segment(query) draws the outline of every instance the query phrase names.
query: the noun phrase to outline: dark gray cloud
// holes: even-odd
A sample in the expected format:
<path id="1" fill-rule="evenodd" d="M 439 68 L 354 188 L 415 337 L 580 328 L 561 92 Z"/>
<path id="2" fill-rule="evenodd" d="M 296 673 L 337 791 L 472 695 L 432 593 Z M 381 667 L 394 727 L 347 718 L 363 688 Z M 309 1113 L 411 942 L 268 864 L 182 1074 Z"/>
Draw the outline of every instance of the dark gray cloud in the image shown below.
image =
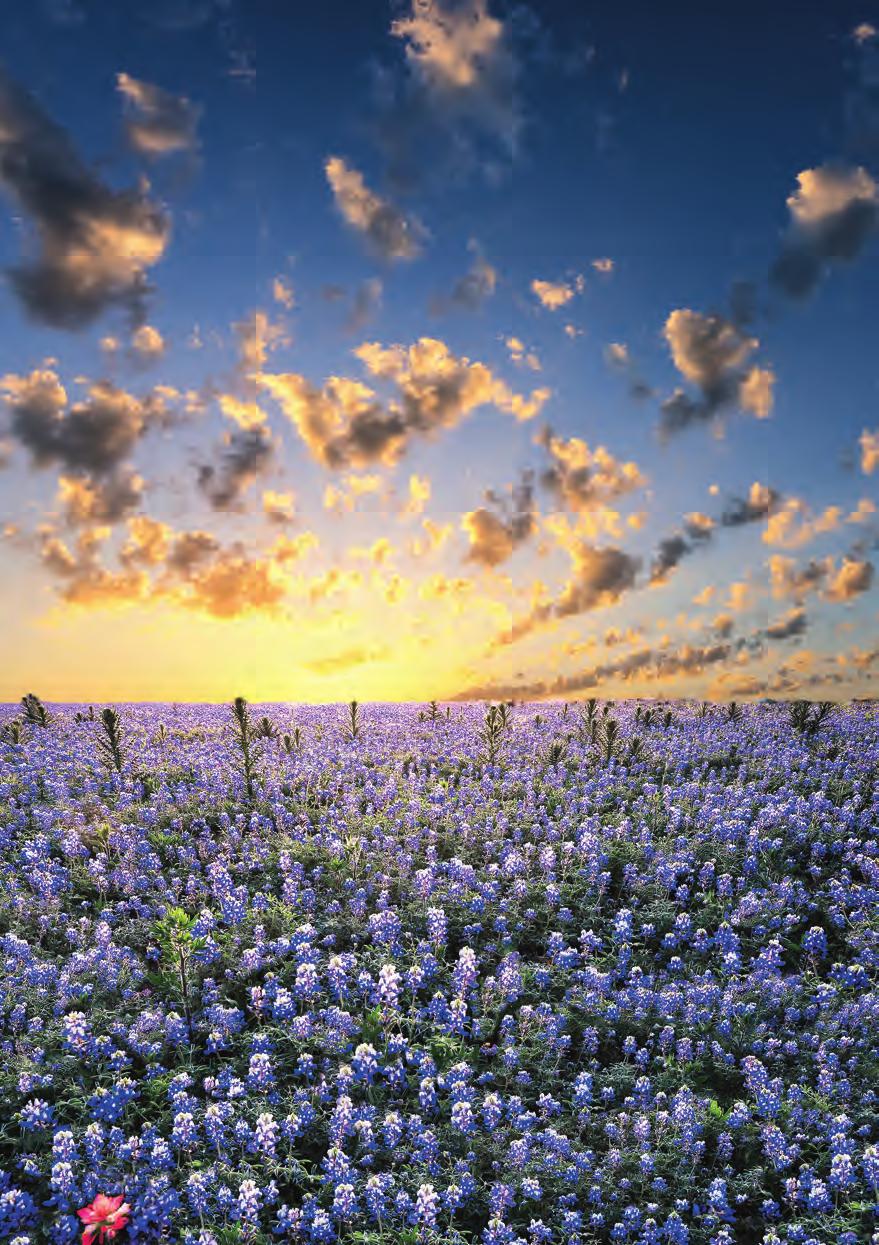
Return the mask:
<path id="1" fill-rule="evenodd" d="M 222 510 L 238 509 L 244 494 L 268 467 L 274 456 L 275 446 L 270 434 L 264 426 L 245 428 L 236 428 L 228 435 L 220 451 L 218 462 L 201 464 L 198 469 L 198 484 L 215 509 Z"/>
<path id="2" fill-rule="evenodd" d="M 128 457 L 149 428 L 166 421 L 168 413 L 162 398 L 151 394 L 141 399 L 107 381 L 94 382 L 83 400 L 70 404 L 55 372 L 46 370 L 33 372 L 28 377 L 6 376 L 3 380 L 3 391 L 10 415 L 10 430 L 13 436 L 30 454 L 36 467 L 57 465 L 69 472 L 101 477 L 114 472 Z"/>
<path id="3" fill-rule="evenodd" d="M 803 171 L 798 177 L 799 189 L 788 198 L 788 205 L 792 219 L 780 252 L 770 271 L 771 285 L 794 300 L 803 300 L 813 292 L 829 266 L 854 261 L 875 235 L 879 226 L 879 186 L 864 168 L 834 163 Z"/>
<path id="4" fill-rule="evenodd" d="M 717 520 L 722 527 L 734 528 L 765 519 L 777 509 L 781 499 L 780 494 L 771 487 L 755 484 L 747 497 L 732 497 Z"/>
<path id="5" fill-rule="evenodd" d="M 693 424 L 710 422 L 737 407 L 759 418 L 766 418 L 771 412 L 774 375 L 769 368 L 756 366 L 751 359 L 759 343 L 743 331 L 742 324 L 717 314 L 706 315 L 687 309 L 677 309 L 670 314 L 663 329 L 676 369 L 696 390 L 695 395 L 678 388 L 661 404 L 660 434 L 665 440 Z"/>
<path id="6" fill-rule="evenodd" d="M 672 570 L 676 568 L 684 558 L 694 551 L 694 544 L 685 538 L 682 533 L 674 533 L 660 540 L 651 564 L 650 582 L 656 584 L 664 582 Z"/>
<path id="7" fill-rule="evenodd" d="M 165 560 L 166 567 L 171 573 L 187 578 L 209 561 L 220 548 L 219 542 L 212 534 L 205 531 L 194 530 L 181 533 L 174 538 Z"/>
<path id="8" fill-rule="evenodd" d="M 574 566 L 572 576 L 555 606 L 554 613 L 561 618 L 589 611 L 598 607 L 615 603 L 623 594 L 634 587 L 641 560 L 615 547 L 600 548 L 583 544 L 574 551 Z"/>
<path id="9" fill-rule="evenodd" d="M 571 575 L 556 600 L 538 605 L 528 614 L 516 621 L 509 630 L 498 635 L 491 644 L 493 648 L 509 646 L 553 620 L 571 617 L 614 604 L 627 592 L 634 588 L 641 565 L 641 560 L 616 547 L 597 547 L 580 540 L 567 549 L 572 561 Z"/>
<path id="10" fill-rule="evenodd" d="M 789 638 L 801 637 L 808 627 L 808 619 L 805 610 L 798 608 L 791 611 L 775 622 L 766 627 L 763 634 L 769 639 L 777 641 Z"/>
<path id="11" fill-rule="evenodd" d="M 545 427 L 534 440 L 546 450 L 551 464 L 540 473 L 540 484 L 551 493 L 558 503 L 575 512 L 585 512 L 596 509 L 645 485 L 646 481 L 635 463 L 619 461 L 601 445 L 593 450 L 579 438 L 563 439 L 555 436 L 551 428 Z"/>
<path id="12" fill-rule="evenodd" d="M 448 294 L 438 296 L 432 300 L 431 307 L 433 314 L 442 315 L 454 310 L 478 312 L 495 293 L 498 277 L 496 271 L 486 259 L 477 243 L 471 242 L 470 247 L 473 257 L 470 267 L 467 272 L 457 279 Z"/>
<path id="13" fill-rule="evenodd" d="M 539 697 L 561 697 L 598 689 L 611 680 L 627 681 L 637 676 L 646 679 L 660 679 L 677 675 L 694 675 L 726 661 L 742 648 L 741 642 L 725 642 L 702 646 L 684 646 L 678 650 L 646 647 L 634 651 L 613 661 L 597 664 L 587 669 L 550 680 L 525 683 L 489 683 L 468 688 L 452 698 L 459 700 L 529 699 Z"/>
<path id="14" fill-rule="evenodd" d="M 31 225 L 36 254 L 9 270 L 10 284 L 31 316 L 55 327 L 74 329 L 84 327 L 111 305 L 123 305 L 138 322 L 142 320 L 148 269 L 160 261 L 169 240 L 169 219 L 143 188 L 115 191 L 104 184 L 81 160 L 65 131 L 48 117 L 30 95 L 0 70 L 0 186 L 13 200 Z"/>
<path id="15" fill-rule="evenodd" d="M 468 537 L 469 543 L 466 559 L 491 568 L 503 563 L 535 533 L 537 520 L 534 493 L 534 482 L 531 473 L 524 473 L 520 481 L 503 494 L 490 489 L 486 494 L 487 506 L 479 507 L 463 516 L 462 525 Z"/>
<path id="16" fill-rule="evenodd" d="M 701 515 L 690 515 L 684 520 L 683 531 L 672 533 L 659 541 L 651 564 L 650 583 L 655 584 L 663 583 L 682 561 L 711 540 L 715 524 L 723 528 L 735 528 L 759 521 L 769 516 L 780 505 L 781 495 L 775 490 L 755 482 L 746 497 L 732 496 L 716 521 Z"/>

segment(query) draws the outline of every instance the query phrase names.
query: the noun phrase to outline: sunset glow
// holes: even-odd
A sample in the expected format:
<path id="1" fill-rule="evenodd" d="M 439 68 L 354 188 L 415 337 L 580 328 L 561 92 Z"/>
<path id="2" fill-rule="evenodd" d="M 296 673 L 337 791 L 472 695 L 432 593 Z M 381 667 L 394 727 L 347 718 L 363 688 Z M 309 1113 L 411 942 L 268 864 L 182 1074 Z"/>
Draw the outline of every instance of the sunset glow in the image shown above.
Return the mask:
<path id="1" fill-rule="evenodd" d="M 0 176 L 3 340 L 0 349 L 1 701 L 32 687 L 59 701 L 346 701 L 654 696 L 849 698 L 873 693 L 879 662 L 875 553 L 879 544 L 879 376 L 875 344 L 879 206 L 879 38 L 864 6 L 747 6 L 723 15 L 712 6 L 504 5 L 473 0 L 299 6 L 214 0 L 111 5 L 42 0 L 5 19 L 0 89 Z"/>

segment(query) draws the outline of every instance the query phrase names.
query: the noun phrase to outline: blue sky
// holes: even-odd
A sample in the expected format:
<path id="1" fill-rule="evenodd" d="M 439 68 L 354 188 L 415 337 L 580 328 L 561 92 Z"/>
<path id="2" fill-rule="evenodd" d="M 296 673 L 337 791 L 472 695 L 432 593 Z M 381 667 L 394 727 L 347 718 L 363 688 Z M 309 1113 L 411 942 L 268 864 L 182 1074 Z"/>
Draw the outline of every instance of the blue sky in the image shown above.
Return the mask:
<path id="1" fill-rule="evenodd" d="M 9 593 L 0 622 L 26 676 L 52 697 L 223 698 L 223 678 L 252 695 L 336 700 L 363 687 L 362 696 L 615 694 L 866 695 L 877 671 L 875 562 L 879 387 L 875 350 L 879 200 L 878 6 L 739 5 L 734 12 L 693 4 L 478 4 L 476 0 L 300 6 L 203 0 L 112 6 L 86 0 L 43 0 L 5 19 L 0 105 L 0 249 L 4 395 L 0 492 Z M 125 454 L 71 441 L 71 411 L 89 386 L 105 380 L 116 396 L 106 423 L 142 420 Z M 320 391 L 329 376 L 368 386 L 383 421 L 404 420 L 403 440 L 367 451 L 351 403 Z M 228 496 L 219 497 L 225 440 L 247 437 L 232 403 L 250 403 L 252 462 Z M 307 389 L 310 417 L 331 397 L 344 441 L 306 435 L 291 411 Z M 654 574 L 660 542 L 682 532 L 694 511 L 714 521 L 662 575 Z M 34 369 L 51 372 L 66 392 L 47 431 L 35 405 Z M 663 436 L 663 407 L 678 388 L 687 396 L 686 427 Z M 181 570 L 172 551 L 183 532 L 209 537 L 197 562 Z M 808 267 L 807 290 L 770 274 L 780 257 Z M 244 359 L 236 325 L 263 324 L 261 354 Z M 581 473 L 566 492 L 546 474 L 580 454 Z M 296 516 L 270 522 L 264 494 L 283 493 Z M 456 397 L 437 415 L 447 384 L 481 386 L 478 402 Z M 140 482 L 124 505 L 99 501 L 134 472 Z M 758 499 L 741 522 L 721 518 L 753 489 Z M 42 294 L 29 302 L 21 272 L 39 270 Z M 150 329 L 154 350 L 132 350 L 133 333 Z M 126 232 L 101 233 L 111 214 L 124 214 Z M 414 475 L 430 496 L 405 505 Z M 371 365 L 365 344 L 398 351 Z M 338 499 L 361 482 L 363 497 L 349 509 Z M 87 647 L 97 627 L 103 638 L 99 663 Z M 513 408 L 537 394 L 529 420 Z M 509 494 L 525 486 L 517 518 Z M 766 634 L 781 617 L 791 634 Z M 628 462 L 639 483 L 621 483 Z"/>

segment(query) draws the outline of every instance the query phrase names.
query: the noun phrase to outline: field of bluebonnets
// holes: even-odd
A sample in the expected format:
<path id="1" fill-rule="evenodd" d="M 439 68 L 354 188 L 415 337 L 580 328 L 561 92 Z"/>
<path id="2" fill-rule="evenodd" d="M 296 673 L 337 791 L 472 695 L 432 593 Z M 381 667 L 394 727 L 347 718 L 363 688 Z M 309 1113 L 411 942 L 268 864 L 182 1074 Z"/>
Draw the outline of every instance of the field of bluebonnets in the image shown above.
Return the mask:
<path id="1" fill-rule="evenodd" d="M 0 762 L 2 1060 L 0 1098 L 0 1238 L 14 1241 L 349 1242 L 479 1242 L 485 1245 L 870 1242 L 879 1183 L 879 783 L 879 717 L 875 706 L 624 704 L 363 707 L 131 706 L 101 713 L 84 706 L 52 709 L 32 698 L 4 710 Z"/>

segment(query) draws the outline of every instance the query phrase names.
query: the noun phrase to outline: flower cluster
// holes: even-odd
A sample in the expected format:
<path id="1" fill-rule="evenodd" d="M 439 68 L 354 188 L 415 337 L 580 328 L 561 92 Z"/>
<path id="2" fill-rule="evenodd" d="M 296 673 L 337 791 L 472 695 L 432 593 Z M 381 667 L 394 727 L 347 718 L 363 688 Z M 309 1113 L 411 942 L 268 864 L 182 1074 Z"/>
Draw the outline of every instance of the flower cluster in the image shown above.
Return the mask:
<path id="1" fill-rule="evenodd" d="M 285 1240 L 305 1244 L 443 1240 L 460 1245 L 855 1245 L 873 1240 L 879 1185 L 879 926 L 879 718 L 871 705 L 840 707 L 814 737 L 793 732 L 782 705 L 752 705 L 739 718 L 678 703 L 646 716 L 633 705 L 615 706 L 616 747 L 595 749 L 573 706 L 514 707 L 498 757 L 484 761 L 478 705 L 429 716 L 407 706 L 368 709 L 353 740 L 336 708 L 296 709 L 301 744 L 291 752 L 267 736 L 246 782 L 221 708 L 128 706 L 126 765 L 109 776 L 97 757 L 89 717 L 59 709 L 50 725 L 0 749 L 0 1239 L 17 1243 Z"/>

